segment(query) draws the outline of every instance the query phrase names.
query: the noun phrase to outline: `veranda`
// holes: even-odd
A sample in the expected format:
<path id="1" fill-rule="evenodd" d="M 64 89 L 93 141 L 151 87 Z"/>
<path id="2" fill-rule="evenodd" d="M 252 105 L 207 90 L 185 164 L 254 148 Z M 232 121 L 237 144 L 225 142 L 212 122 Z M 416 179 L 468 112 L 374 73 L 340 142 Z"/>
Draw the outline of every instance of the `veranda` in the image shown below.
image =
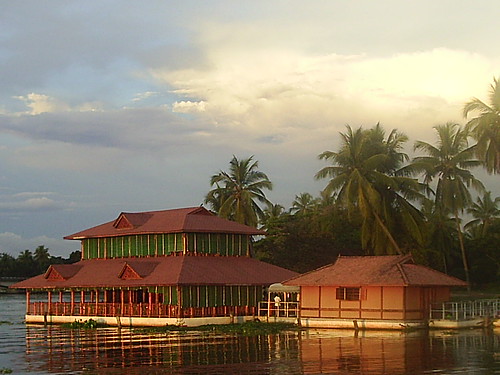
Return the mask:
<path id="1" fill-rule="evenodd" d="M 166 286 L 164 287 L 132 288 L 123 288 L 51 290 L 34 293 L 28 290 L 26 296 L 26 316 L 72 316 L 76 318 L 81 316 L 110 317 L 184 318 L 207 317 L 256 316 L 258 303 L 261 299 L 264 287 L 260 286 Z"/>

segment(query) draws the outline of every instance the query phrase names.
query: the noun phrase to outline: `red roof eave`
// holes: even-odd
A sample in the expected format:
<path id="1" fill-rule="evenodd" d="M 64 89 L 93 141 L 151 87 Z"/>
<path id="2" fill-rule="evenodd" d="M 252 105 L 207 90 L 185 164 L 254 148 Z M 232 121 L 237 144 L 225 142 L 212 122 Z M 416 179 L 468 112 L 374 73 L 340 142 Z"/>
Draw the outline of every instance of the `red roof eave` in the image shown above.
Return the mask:
<path id="1" fill-rule="evenodd" d="M 220 233 L 250 235 L 266 235 L 264 231 L 245 225 L 224 219 L 214 215 L 209 211 L 202 207 L 187 208 L 158 211 L 153 211 L 137 213 L 126 213 L 122 212 L 117 219 L 70 235 L 64 237 L 64 239 L 73 240 L 82 240 L 88 238 L 116 237 L 128 235 L 156 234 L 171 233 Z M 116 225 L 119 218 L 123 218 L 132 225 L 125 228 L 121 228 Z"/>
<path id="2" fill-rule="evenodd" d="M 14 284 L 13 288 L 34 289 L 77 288 L 110 287 L 135 287 L 185 285 L 268 285 L 285 280 L 297 275 L 295 272 L 247 257 L 234 257 L 180 255 L 172 256 L 145 258 L 130 258 L 96 259 L 85 260 L 75 263 L 79 268 L 77 273 L 65 280 L 49 280 L 41 275 Z M 122 279 L 120 276 L 126 263 L 140 275 L 142 279 Z"/>

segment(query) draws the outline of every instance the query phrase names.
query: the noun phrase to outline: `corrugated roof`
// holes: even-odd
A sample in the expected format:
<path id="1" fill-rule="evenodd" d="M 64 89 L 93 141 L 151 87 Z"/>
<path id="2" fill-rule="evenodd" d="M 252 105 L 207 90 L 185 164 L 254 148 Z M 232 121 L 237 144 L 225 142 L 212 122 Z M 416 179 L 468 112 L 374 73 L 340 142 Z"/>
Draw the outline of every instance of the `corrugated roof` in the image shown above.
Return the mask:
<path id="1" fill-rule="evenodd" d="M 411 256 L 403 256 L 367 256 L 339 257 L 336 262 L 318 269 L 286 281 L 282 284 L 288 285 L 307 286 L 387 286 L 466 286 L 467 284 L 463 281 L 427 267 L 414 264 Z"/>
<path id="2" fill-rule="evenodd" d="M 122 212 L 115 220 L 63 237 L 66 239 L 77 239 L 119 236 L 141 234 L 166 233 L 228 233 L 254 235 L 263 235 L 265 232 L 252 227 L 218 217 L 202 207 L 192 207 L 190 208 L 184 208 L 167 210 L 132 213 Z"/>
<path id="3" fill-rule="evenodd" d="M 79 270 L 66 280 L 50 280 L 41 275 L 17 283 L 13 287 L 30 289 L 92 287 L 125 287 L 148 286 L 189 285 L 268 285 L 282 281 L 298 275 L 298 273 L 248 257 L 206 256 L 184 255 L 174 255 L 166 257 L 99 259 L 83 260 L 71 265 L 58 266 L 58 270 L 67 275 L 71 273 L 62 271 L 66 267 L 72 271 Z M 138 279 L 125 279 L 119 278 L 126 264 L 142 277 Z"/>

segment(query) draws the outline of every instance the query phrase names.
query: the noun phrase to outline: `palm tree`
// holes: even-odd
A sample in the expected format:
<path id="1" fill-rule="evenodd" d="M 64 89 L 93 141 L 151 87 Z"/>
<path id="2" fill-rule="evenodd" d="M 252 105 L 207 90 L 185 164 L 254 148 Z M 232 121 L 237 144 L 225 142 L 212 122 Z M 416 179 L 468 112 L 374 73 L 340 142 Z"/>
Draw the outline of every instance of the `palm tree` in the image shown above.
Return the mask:
<path id="1" fill-rule="evenodd" d="M 215 189 L 212 190 L 205 196 L 204 203 L 209 205 L 212 211 L 216 213 L 219 213 L 220 209 L 225 201 L 228 197 L 229 196 L 229 192 L 227 190 L 223 189 L 217 184 L 215 184 Z"/>
<path id="2" fill-rule="evenodd" d="M 402 163 L 408 157 L 401 151 L 403 143 L 408 139 L 403 134 L 393 130 L 387 138 L 382 128 L 377 124 L 374 128 L 364 131 L 361 127 L 355 130 L 348 126 L 346 133 L 341 133 L 342 143 L 339 152 L 326 151 L 319 155 L 319 159 L 328 160 L 333 164 L 323 168 L 316 174 L 315 179 L 330 178 L 324 190 L 325 194 L 337 193 L 336 203 L 346 208 L 350 219 L 358 212 L 362 218 L 362 240 L 363 248 L 371 247 L 375 253 L 403 253 L 393 234 L 398 223 L 414 238 L 421 240 L 420 226 L 421 216 L 417 208 L 412 205 L 407 198 L 418 198 L 420 186 L 417 181 L 405 176 L 400 168 Z"/>
<path id="3" fill-rule="evenodd" d="M 425 242 L 426 246 L 436 252 L 442 260 L 444 271 L 448 275 L 448 265 L 451 253 L 450 250 L 454 248 L 456 244 L 456 227 L 454 218 L 450 217 L 449 213 L 440 206 L 435 205 L 434 201 L 427 200 L 422 203 L 421 211 L 425 218 L 425 223 L 426 227 L 425 234 Z"/>
<path id="4" fill-rule="evenodd" d="M 500 173 L 500 82 L 494 77 L 494 83 L 490 85 L 490 103 L 489 105 L 476 98 L 474 98 L 465 104 L 463 111 L 464 116 L 466 119 L 470 112 L 479 112 L 478 116 L 470 120 L 467 125 L 471 130 L 474 137 L 478 143 L 476 150 L 477 156 L 484 160 L 486 169 L 490 173 Z"/>
<path id="5" fill-rule="evenodd" d="M 278 204 L 274 204 L 270 203 L 263 212 L 266 219 L 273 219 L 278 218 L 284 214 L 285 210 L 285 209 L 282 205 Z"/>
<path id="6" fill-rule="evenodd" d="M 285 209 L 282 205 L 269 203 L 263 211 L 263 217 L 261 221 L 262 229 L 269 231 L 273 225 L 285 215 Z"/>
<path id="7" fill-rule="evenodd" d="M 41 245 L 36 248 L 34 253 L 34 257 L 33 257 L 35 261 L 36 262 L 40 272 L 43 272 L 47 268 L 50 263 L 50 258 L 49 249 Z"/>
<path id="8" fill-rule="evenodd" d="M 229 172 L 221 171 L 217 174 L 211 177 L 211 186 L 216 186 L 207 195 L 205 200 L 208 204 L 216 197 L 220 199 L 222 204 L 218 208 L 217 212 L 219 216 L 244 224 L 252 226 L 257 226 L 259 219 L 263 217 L 263 212 L 258 203 L 270 204 L 264 193 L 265 189 L 272 190 L 272 184 L 265 173 L 258 171 L 258 162 L 253 160 L 253 156 L 246 159 L 238 160 L 234 155 L 230 162 Z"/>
<path id="9" fill-rule="evenodd" d="M 317 200 L 309 193 L 305 192 L 298 195 L 296 195 L 291 207 L 290 212 L 300 215 L 304 215 L 313 212 L 316 206 Z"/>
<path id="10" fill-rule="evenodd" d="M 437 146 L 421 141 L 416 141 L 414 147 L 414 151 L 422 151 L 427 155 L 415 157 L 411 166 L 412 170 L 418 173 L 423 173 L 424 183 L 428 184 L 437 179 L 435 194 L 435 204 L 441 210 L 450 212 L 454 217 L 460 246 L 462 259 L 466 280 L 469 284 L 469 270 L 459 215 L 465 208 L 469 206 L 472 200 L 469 188 L 470 186 L 479 191 L 485 189 L 480 181 L 475 178 L 469 169 L 481 165 L 481 161 L 474 158 L 475 146 L 468 146 L 468 129 L 462 129 L 460 125 L 453 123 L 435 126 L 438 137 Z"/>
<path id="11" fill-rule="evenodd" d="M 494 219 L 500 217 L 500 197 L 497 197 L 494 199 L 491 198 L 491 192 L 489 191 L 484 193 L 483 198 L 477 196 L 476 203 L 472 203 L 470 207 L 467 210 L 468 213 L 473 215 L 474 219 L 465 225 L 465 228 L 468 229 L 476 226 L 480 228 L 479 235 L 484 236 L 487 232 L 489 226 Z"/>
<path id="12" fill-rule="evenodd" d="M 26 249 L 18 255 L 17 260 L 17 272 L 16 276 L 35 276 L 38 272 L 35 261 L 34 262 L 33 254 L 30 250 Z"/>

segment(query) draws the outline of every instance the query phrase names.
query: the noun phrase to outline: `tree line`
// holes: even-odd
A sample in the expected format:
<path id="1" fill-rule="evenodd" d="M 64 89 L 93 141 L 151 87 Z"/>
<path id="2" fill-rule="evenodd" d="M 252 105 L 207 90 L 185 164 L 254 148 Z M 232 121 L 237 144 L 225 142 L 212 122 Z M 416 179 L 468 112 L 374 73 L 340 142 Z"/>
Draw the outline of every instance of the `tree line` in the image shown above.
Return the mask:
<path id="1" fill-rule="evenodd" d="M 463 116 L 468 120 L 465 125 L 451 122 L 435 126 L 435 143 L 417 141 L 412 144 L 415 156 L 411 158 L 404 150 L 409 138 L 397 129 L 388 132 L 379 124 L 369 128 L 346 126 L 346 130 L 340 133 L 341 143 L 337 151 L 323 151 L 318 157 L 329 164 L 315 174 L 314 178 L 327 181 L 318 198 L 306 192 L 298 194 L 289 210 L 268 200 L 264 191 L 272 189 L 272 183 L 266 174 L 260 171 L 258 163 L 253 156 L 244 159 L 232 158 L 227 172 L 222 170 L 210 178 L 212 188 L 205 197 L 205 203 L 218 215 L 244 224 L 263 227 L 269 235 L 255 244 L 257 257 L 302 272 L 310 270 L 333 261 L 339 254 L 362 255 L 406 254 L 411 252 L 418 262 L 429 265 L 470 282 L 480 284 L 498 282 L 500 274 L 500 197 L 493 197 L 473 172 L 482 167 L 490 174 L 500 174 L 500 84 L 496 78 L 490 87 L 489 105 L 475 97 L 464 105 Z M 474 219 L 466 223 L 464 214 Z"/>
<path id="2" fill-rule="evenodd" d="M 27 278 L 41 274 L 47 271 L 50 264 L 68 264 L 76 262 L 81 259 L 81 255 L 80 251 L 72 252 L 68 258 L 63 258 L 59 256 L 51 256 L 48 249 L 43 245 L 39 245 L 33 252 L 27 249 L 21 252 L 16 258 L 9 254 L 5 253 L 0 253 L 0 277 L 20 277 Z"/>

